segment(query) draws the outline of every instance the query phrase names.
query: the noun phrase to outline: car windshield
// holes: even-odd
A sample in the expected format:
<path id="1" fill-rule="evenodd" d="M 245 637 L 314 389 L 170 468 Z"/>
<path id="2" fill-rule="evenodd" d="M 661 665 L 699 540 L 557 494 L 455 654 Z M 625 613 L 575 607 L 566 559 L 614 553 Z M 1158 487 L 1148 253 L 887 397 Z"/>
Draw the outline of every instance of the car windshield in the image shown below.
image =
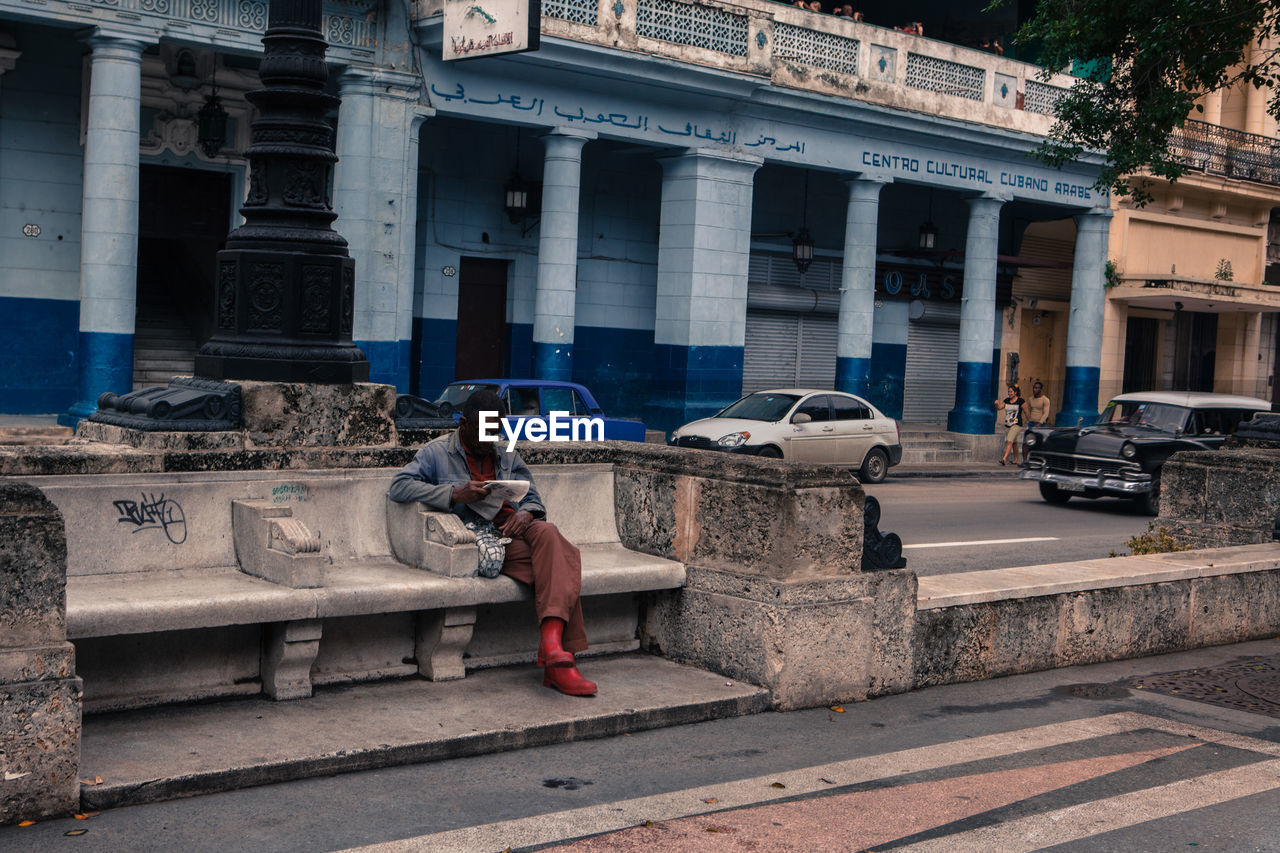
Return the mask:
<path id="1" fill-rule="evenodd" d="M 733 418 L 772 422 L 780 421 L 800 397 L 796 395 L 760 392 L 746 396 L 718 413 L 715 418 Z"/>
<path id="2" fill-rule="evenodd" d="M 1164 432 L 1173 433 L 1185 426 L 1188 411 L 1185 407 L 1167 404 L 1132 401 L 1119 402 L 1111 401 L 1098 422 L 1104 424 L 1146 427 Z"/>
<path id="3" fill-rule="evenodd" d="M 448 403 L 456 410 L 461 408 L 462 404 L 474 393 L 481 390 L 497 391 L 499 386 L 493 384 L 473 383 L 455 383 L 445 387 L 439 396 L 433 402 L 438 405 L 442 403 Z"/>

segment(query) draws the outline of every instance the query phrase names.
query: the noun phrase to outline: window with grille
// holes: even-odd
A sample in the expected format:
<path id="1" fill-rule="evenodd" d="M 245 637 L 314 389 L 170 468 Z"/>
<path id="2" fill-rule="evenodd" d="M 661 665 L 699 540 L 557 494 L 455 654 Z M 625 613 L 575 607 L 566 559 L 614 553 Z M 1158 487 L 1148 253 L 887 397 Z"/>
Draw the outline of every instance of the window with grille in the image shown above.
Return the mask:
<path id="1" fill-rule="evenodd" d="M 565 20 L 570 22 L 596 26 L 598 22 L 598 3 L 594 0 L 542 0 L 541 9 L 544 16 Z"/>
<path id="2" fill-rule="evenodd" d="M 909 53 L 906 74 L 906 85 L 914 88 L 953 95 L 977 101 L 983 101 L 985 74 L 984 69 L 921 54 Z"/>
<path id="3" fill-rule="evenodd" d="M 747 56 L 748 18 L 744 15 L 733 14 L 720 9 L 670 0 L 640 0 L 637 6 L 637 35 L 739 56 Z"/>
<path id="4" fill-rule="evenodd" d="M 779 58 L 850 75 L 856 75 L 859 46 L 859 40 L 788 24 L 777 22 L 774 26 L 774 56 Z"/>

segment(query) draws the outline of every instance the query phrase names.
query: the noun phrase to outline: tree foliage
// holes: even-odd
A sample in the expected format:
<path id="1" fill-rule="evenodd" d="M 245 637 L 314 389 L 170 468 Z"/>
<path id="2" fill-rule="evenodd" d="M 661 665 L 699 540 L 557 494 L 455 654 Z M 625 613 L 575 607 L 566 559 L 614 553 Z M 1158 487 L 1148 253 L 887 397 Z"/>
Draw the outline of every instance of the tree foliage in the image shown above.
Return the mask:
<path id="1" fill-rule="evenodd" d="M 1096 185 L 1144 204 L 1149 199 L 1140 176 L 1144 173 L 1176 181 L 1186 168 L 1170 155 L 1169 134 L 1197 115 L 1197 97 L 1239 83 L 1265 89 L 1270 113 L 1280 114 L 1280 71 L 1274 50 L 1267 48 L 1280 27 L 1280 0 L 1038 0 L 1035 16 L 1019 30 L 1019 42 L 1040 47 L 1039 63 L 1048 71 L 1074 71 L 1081 79 L 1057 102 L 1055 126 L 1036 155 L 1051 166 L 1061 166 L 1091 149 L 1105 151 L 1106 163 Z"/>

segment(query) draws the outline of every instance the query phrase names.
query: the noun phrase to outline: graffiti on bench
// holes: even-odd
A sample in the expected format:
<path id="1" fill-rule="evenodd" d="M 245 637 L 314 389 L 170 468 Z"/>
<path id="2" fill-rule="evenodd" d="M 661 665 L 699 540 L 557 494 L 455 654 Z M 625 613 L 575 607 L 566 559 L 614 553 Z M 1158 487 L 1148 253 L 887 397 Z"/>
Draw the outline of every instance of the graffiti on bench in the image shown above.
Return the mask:
<path id="1" fill-rule="evenodd" d="M 165 498 L 164 493 L 148 495 L 142 492 L 138 501 L 126 499 L 112 501 L 113 505 L 119 514 L 116 523 L 133 525 L 133 534 L 144 530 L 161 529 L 172 544 L 183 544 L 188 536 L 185 515 L 181 506 L 176 500 Z"/>

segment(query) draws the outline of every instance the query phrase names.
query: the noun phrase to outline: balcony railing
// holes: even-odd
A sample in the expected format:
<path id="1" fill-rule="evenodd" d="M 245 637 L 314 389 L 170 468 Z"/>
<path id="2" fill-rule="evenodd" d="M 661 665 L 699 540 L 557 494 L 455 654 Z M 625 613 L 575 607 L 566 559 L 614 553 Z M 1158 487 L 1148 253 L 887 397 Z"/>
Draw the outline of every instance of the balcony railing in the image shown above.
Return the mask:
<path id="1" fill-rule="evenodd" d="M 1192 169 L 1218 175 L 1280 186 L 1280 142 L 1272 138 L 1189 119 L 1184 127 L 1173 131 L 1170 136 L 1170 148 L 1175 158 Z"/>
<path id="2" fill-rule="evenodd" d="M 1036 66 L 984 52 L 861 22 L 813 12 L 770 0 L 542 0 L 541 28 L 544 35 L 761 77 L 780 87 L 805 90 L 1043 135 L 1050 128 L 1054 104 L 1075 79 L 1061 74 L 1042 82 Z M 414 17 L 420 27 L 437 25 L 444 0 L 414 0 Z"/>

